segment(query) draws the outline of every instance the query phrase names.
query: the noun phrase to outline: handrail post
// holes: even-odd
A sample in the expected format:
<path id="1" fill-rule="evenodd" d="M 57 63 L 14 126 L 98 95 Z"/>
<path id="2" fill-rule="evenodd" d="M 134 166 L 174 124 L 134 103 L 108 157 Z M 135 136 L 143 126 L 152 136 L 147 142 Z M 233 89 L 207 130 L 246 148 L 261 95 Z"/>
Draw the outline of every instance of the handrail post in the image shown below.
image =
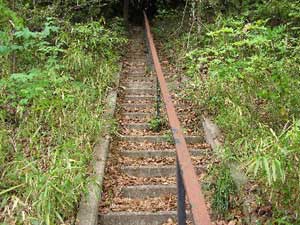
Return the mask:
<path id="1" fill-rule="evenodd" d="M 159 119 L 160 119 L 160 109 L 161 101 L 160 92 L 161 92 L 160 90 L 159 81 L 157 77 L 156 78 L 156 118 Z"/>
<path id="2" fill-rule="evenodd" d="M 182 175 L 180 167 L 177 156 L 176 158 L 176 170 L 177 188 L 177 209 L 178 225 L 186 225 L 186 215 L 185 198 L 185 190 L 183 182 Z"/>

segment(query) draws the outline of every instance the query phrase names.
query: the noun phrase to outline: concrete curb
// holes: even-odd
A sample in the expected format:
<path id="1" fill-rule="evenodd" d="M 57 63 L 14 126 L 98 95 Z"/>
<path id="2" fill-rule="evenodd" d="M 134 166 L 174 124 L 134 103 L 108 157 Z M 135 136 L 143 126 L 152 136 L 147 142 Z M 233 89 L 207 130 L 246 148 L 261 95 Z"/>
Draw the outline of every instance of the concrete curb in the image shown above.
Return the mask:
<path id="1" fill-rule="evenodd" d="M 109 130 L 109 126 L 104 128 L 103 135 L 99 139 L 97 144 L 94 149 L 94 160 L 93 166 L 94 174 L 91 176 L 95 176 L 95 181 L 88 183 L 88 193 L 86 196 L 82 196 L 77 214 L 76 221 L 76 225 L 98 225 L 98 208 L 101 195 L 101 191 L 103 182 L 105 167 L 110 145 L 111 138 L 108 131 Z M 107 106 L 103 117 L 108 119 L 114 116 L 116 109 L 117 93 L 117 89 L 119 86 L 120 74 L 122 67 L 121 63 L 119 71 L 116 76 L 115 84 L 115 88 L 110 90 L 109 91 L 105 101 Z"/>
<path id="2" fill-rule="evenodd" d="M 215 150 L 222 146 L 222 137 L 221 132 L 217 125 L 212 122 L 209 118 L 203 116 L 202 118 L 203 120 L 202 124 L 204 129 L 205 137 L 206 142 L 211 145 L 212 149 Z M 230 168 L 231 175 L 239 190 L 240 189 L 247 183 L 247 178 L 245 174 L 237 168 L 239 166 L 233 163 L 226 165 Z"/>
<path id="3" fill-rule="evenodd" d="M 207 142 L 213 149 L 214 150 L 221 146 L 222 145 L 221 138 L 221 134 L 220 130 L 217 126 L 217 125 L 213 123 L 210 119 L 205 117 L 206 116 L 202 116 L 202 123 L 204 130 L 206 143 Z"/>
<path id="4" fill-rule="evenodd" d="M 203 114 L 202 119 L 202 125 L 204 129 L 205 137 L 206 142 L 211 145 L 212 149 L 215 151 L 223 145 L 222 137 L 221 132 L 217 125 L 211 121 L 207 116 L 206 118 Z M 246 174 L 244 174 L 244 172 L 239 169 L 239 165 L 235 163 L 228 163 L 227 166 L 230 170 L 231 176 L 237 187 L 239 191 L 242 191 L 248 181 Z M 243 205 L 243 213 L 248 216 L 246 216 L 247 224 L 252 224 L 257 222 L 258 221 L 256 217 L 250 212 L 252 212 L 251 203 L 255 200 L 255 196 L 251 193 L 247 193 L 246 199 L 244 200 Z"/>
<path id="5" fill-rule="evenodd" d="M 223 145 L 221 132 L 217 125 L 212 122 L 209 118 L 202 116 L 203 121 L 202 122 L 204 130 L 205 135 L 205 139 L 208 144 L 210 144 L 213 150 L 216 150 Z M 240 189 L 247 183 L 247 176 L 240 170 L 239 169 L 237 164 L 233 163 L 230 163 L 226 165 L 230 168 L 231 175 L 239 190 Z"/>

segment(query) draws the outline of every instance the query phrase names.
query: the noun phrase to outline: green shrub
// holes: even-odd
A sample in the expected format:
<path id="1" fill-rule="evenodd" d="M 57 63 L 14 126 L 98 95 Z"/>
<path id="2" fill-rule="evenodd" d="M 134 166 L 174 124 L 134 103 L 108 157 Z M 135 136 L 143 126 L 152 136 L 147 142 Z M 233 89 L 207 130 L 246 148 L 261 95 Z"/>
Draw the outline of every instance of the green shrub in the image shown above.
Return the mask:
<path id="1" fill-rule="evenodd" d="M 120 53 L 120 46 L 126 43 L 126 39 L 117 32 L 106 28 L 101 23 L 93 22 L 86 24 L 78 24 L 73 27 L 67 23 L 60 25 L 55 24 L 54 19 L 49 19 L 41 31 L 32 31 L 28 28 L 21 28 L 14 33 L 14 38 L 4 43 L 8 52 L 0 52 L 3 57 L 14 53 L 18 63 L 18 69 L 17 73 L 3 75 L 0 81 L 0 170 L 1 177 L 0 190 L 0 222 L 22 224 L 74 224 L 75 215 L 79 202 L 82 193 L 86 192 L 86 185 L 92 172 L 89 166 L 92 160 L 93 147 L 104 126 L 110 121 L 103 121 L 103 102 L 107 89 L 113 83 L 114 75 L 118 69 L 118 61 Z"/>
<path id="2" fill-rule="evenodd" d="M 188 20 L 185 24 L 190 30 L 179 33 L 176 26 L 170 27 L 167 31 L 160 29 L 161 25 L 164 29 L 166 20 L 162 17 L 158 21 L 159 26 L 156 30 L 167 43 L 164 48 L 168 55 L 174 55 L 173 59 L 186 73 L 185 96 L 198 106 L 199 111 L 210 114 L 222 129 L 225 136 L 226 155 L 221 155 L 222 159 L 236 160 L 243 165 L 249 176 L 259 184 L 262 190 L 262 199 L 276 206 L 270 223 L 282 222 L 298 224 L 299 204 L 299 161 L 300 153 L 298 143 L 294 140 L 299 140 L 299 126 L 300 88 L 299 77 L 300 71 L 299 62 L 300 58 L 299 49 L 299 1 L 269 1 L 262 4 L 258 2 L 242 2 L 242 8 L 236 10 L 230 6 L 226 9 L 222 9 L 222 2 L 214 5 L 212 1 L 208 0 L 201 3 L 220 9 L 213 17 L 202 8 L 188 7 L 187 11 L 203 10 L 201 16 L 202 21 L 200 35 L 197 27 Z M 227 210 L 225 205 L 218 187 L 216 193 L 218 201 L 214 200 L 216 208 Z M 200 13 L 196 13 L 191 16 L 186 15 L 191 21 Z M 230 5 L 235 1 L 226 1 Z M 177 32 L 177 36 L 173 36 L 173 32 Z M 219 186 L 223 184 L 221 179 Z"/>

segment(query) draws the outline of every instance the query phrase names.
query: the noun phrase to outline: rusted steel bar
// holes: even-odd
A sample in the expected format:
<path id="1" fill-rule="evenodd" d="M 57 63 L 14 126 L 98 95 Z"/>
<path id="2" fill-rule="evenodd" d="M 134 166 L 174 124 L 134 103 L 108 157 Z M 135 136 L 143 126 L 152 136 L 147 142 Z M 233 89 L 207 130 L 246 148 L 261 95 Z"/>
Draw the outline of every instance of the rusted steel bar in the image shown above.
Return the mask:
<path id="1" fill-rule="evenodd" d="M 191 159 L 179 121 L 170 95 L 167 86 L 162 70 L 152 36 L 148 19 L 146 14 L 144 11 L 144 15 L 146 32 L 153 61 L 156 72 L 158 78 L 163 99 L 165 104 L 169 122 L 173 135 L 175 143 L 177 155 L 178 160 L 185 189 L 185 191 L 191 206 L 191 211 L 193 219 L 195 225 L 211 225 L 210 217 L 206 206 L 204 197 L 201 190 Z"/>
<path id="2" fill-rule="evenodd" d="M 186 225 L 186 214 L 185 197 L 185 190 L 183 182 L 183 180 L 180 167 L 178 160 L 178 157 L 176 157 L 176 174 L 177 192 L 177 211 L 178 225 Z"/>

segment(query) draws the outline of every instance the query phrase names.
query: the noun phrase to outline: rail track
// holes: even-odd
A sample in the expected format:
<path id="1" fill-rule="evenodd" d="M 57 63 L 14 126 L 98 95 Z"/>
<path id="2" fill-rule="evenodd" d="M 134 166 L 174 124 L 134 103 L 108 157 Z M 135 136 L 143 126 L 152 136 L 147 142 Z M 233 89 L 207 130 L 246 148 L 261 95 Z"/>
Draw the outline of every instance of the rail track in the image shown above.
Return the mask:
<path id="1" fill-rule="evenodd" d="M 183 122 L 183 127 L 189 126 L 186 119 L 190 117 L 190 110 L 180 102 L 174 107 L 173 103 L 174 99 L 168 89 L 168 82 L 164 79 L 163 70 L 169 77 L 173 75 L 167 68 L 161 67 L 153 41 L 148 21 L 145 14 L 145 30 L 141 27 L 132 27 L 129 47 L 122 71 L 118 96 L 118 110 L 116 115 L 119 125 L 119 134 L 113 142 L 107 164 L 104 181 L 102 197 L 99 209 L 99 224 L 106 225 L 159 225 L 184 224 L 207 225 L 212 223 L 209 214 L 199 183 L 203 177 L 209 164 L 211 150 L 204 140 L 202 132 L 191 129 L 184 133 L 179 121 Z M 158 125 L 162 128 L 157 130 L 153 128 L 158 122 L 158 115 L 161 121 L 168 121 Z"/>

